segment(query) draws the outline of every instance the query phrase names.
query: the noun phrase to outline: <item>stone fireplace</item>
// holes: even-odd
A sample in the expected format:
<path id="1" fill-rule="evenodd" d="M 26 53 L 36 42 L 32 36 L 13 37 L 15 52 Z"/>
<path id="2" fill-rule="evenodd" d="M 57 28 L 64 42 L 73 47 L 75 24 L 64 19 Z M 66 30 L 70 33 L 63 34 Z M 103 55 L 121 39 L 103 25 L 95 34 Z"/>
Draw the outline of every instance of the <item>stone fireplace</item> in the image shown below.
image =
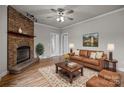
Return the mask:
<path id="1" fill-rule="evenodd" d="M 29 19 L 19 12 L 10 6 L 8 6 L 8 70 L 13 73 L 18 72 L 24 68 L 25 68 L 34 62 L 33 59 L 34 61 L 34 22 Z M 21 27 L 22 32 L 20 34 L 19 30 Z"/>

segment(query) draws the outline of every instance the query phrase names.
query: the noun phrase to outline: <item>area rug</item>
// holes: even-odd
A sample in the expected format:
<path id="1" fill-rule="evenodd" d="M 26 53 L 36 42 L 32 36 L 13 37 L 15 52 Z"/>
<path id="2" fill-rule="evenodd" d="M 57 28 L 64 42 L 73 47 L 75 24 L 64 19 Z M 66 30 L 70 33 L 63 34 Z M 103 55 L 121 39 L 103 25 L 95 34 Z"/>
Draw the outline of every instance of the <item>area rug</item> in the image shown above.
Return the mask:
<path id="1" fill-rule="evenodd" d="M 72 84 L 71 85 L 68 79 L 67 78 L 66 76 L 65 78 L 63 74 L 63 76 L 60 74 L 58 74 L 54 71 L 56 71 L 55 66 L 56 65 L 52 65 L 52 66 L 45 67 L 43 68 L 39 68 L 39 72 L 44 76 L 51 86 L 52 87 L 85 87 L 86 85 L 86 81 L 88 81 L 92 76 L 97 75 L 98 75 L 98 72 L 91 69 L 85 68 L 83 68 L 83 74 L 85 75 L 81 76 L 78 76 L 75 80 L 74 79 Z"/>

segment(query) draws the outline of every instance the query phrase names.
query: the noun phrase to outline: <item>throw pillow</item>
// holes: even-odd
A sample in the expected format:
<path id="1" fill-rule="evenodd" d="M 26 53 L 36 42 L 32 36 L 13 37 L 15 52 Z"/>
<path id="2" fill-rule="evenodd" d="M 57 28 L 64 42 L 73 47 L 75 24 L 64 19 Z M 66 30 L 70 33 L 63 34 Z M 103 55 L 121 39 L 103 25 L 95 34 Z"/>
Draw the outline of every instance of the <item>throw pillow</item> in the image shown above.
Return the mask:
<path id="1" fill-rule="evenodd" d="M 76 50 L 75 53 L 75 55 L 79 56 L 79 50 Z"/>
<path id="2" fill-rule="evenodd" d="M 103 52 L 96 52 L 96 59 L 101 59 L 103 55 Z"/>
<path id="3" fill-rule="evenodd" d="M 96 53 L 92 52 L 91 51 L 90 58 L 95 59 L 96 57 Z"/>

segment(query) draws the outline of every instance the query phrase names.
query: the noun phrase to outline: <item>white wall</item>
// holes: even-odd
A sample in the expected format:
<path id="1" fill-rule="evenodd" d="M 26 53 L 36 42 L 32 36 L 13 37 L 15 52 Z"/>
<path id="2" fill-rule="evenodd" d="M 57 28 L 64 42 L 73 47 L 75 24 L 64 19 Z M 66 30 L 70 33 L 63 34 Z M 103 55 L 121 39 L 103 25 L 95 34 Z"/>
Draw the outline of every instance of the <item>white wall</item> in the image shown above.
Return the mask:
<path id="1" fill-rule="evenodd" d="M 60 30 L 56 28 L 49 26 L 37 23 L 35 23 L 34 26 L 34 34 L 36 37 L 34 40 L 34 49 L 35 47 L 38 43 L 42 43 L 43 44 L 45 48 L 45 52 L 44 56 L 46 57 L 50 57 L 50 34 L 51 32 L 58 33 L 60 36 Z M 34 51 L 34 55 L 36 58 L 35 49 Z"/>
<path id="2" fill-rule="evenodd" d="M 119 61 L 117 65 L 117 66 L 119 70 L 123 70 L 124 72 L 124 9 L 120 9 L 120 10 L 115 11 L 105 15 L 100 16 L 84 22 L 67 27 L 66 26 L 63 30 L 63 34 L 64 32 L 68 32 L 69 36 L 69 41 L 70 43 L 74 43 L 76 49 L 87 49 L 102 50 L 107 51 L 107 44 L 110 43 L 114 43 L 115 45 L 114 58 L 118 60 Z M 93 48 L 83 47 L 82 44 L 82 35 L 85 34 L 89 33 L 93 33 L 95 32 L 99 32 L 99 47 L 97 48 Z"/>
<path id="3" fill-rule="evenodd" d="M 0 4 L 0 78 L 6 74 L 7 72 L 7 6 L 1 6 Z"/>

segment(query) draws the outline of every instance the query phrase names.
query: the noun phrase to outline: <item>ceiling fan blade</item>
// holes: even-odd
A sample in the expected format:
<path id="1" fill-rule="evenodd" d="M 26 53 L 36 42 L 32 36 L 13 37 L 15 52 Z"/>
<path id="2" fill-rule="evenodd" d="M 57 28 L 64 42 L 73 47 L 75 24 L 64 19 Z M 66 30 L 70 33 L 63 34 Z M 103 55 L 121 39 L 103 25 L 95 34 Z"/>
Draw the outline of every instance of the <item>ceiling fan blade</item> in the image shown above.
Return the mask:
<path id="1" fill-rule="evenodd" d="M 70 14 L 74 13 L 74 10 L 70 10 L 65 13 Z"/>
<path id="2" fill-rule="evenodd" d="M 70 20 L 74 20 L 74 18 L 66 17 Z"/>
<path id="3" fill-rule="evenodd" d="M 56 12 L 58 11 L 54 9 L 50 9 L 51 11 Z"/>

